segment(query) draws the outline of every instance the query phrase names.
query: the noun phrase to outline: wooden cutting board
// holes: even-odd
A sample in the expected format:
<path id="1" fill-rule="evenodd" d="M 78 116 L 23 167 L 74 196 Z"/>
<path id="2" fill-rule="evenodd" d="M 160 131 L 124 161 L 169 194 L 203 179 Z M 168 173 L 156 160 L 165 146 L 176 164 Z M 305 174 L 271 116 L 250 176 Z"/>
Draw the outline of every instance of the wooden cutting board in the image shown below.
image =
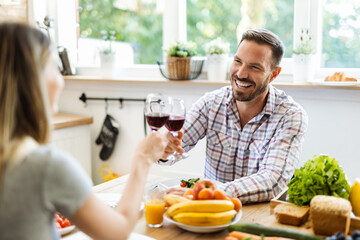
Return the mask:
<path id="1" fill-rule="evenodd" d="M 311 223 L 310 220 L 309 220 L 302 225 L 300 226 L 295 226 L 278 223 L 275 217 L 275 215 L 271 215 L 269 216 L 264 218 L 258 221 L 257 223 L 262 225 L 272 227 L 276 227 L 290 229 L 299 231 L 307 233 L 314 234 L 314 233 L 311 227 Z"/>

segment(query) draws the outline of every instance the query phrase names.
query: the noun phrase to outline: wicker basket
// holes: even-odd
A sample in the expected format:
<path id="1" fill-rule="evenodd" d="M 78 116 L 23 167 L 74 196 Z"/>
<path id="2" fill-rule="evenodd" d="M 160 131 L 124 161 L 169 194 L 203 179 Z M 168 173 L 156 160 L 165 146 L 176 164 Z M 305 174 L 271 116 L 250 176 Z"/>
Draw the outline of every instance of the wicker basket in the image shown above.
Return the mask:
<path id="1" fill-rule="evenodd" d="M 167 57 L 166 62 L 162 63 L 161 61 L 157 60 L 161 74 L 166 78 L 169 80 L 191 80 L 197 78 L 201 73 L 203 65 L 204 60 L 202 59 L 187 58 L 179 57 Z"/>

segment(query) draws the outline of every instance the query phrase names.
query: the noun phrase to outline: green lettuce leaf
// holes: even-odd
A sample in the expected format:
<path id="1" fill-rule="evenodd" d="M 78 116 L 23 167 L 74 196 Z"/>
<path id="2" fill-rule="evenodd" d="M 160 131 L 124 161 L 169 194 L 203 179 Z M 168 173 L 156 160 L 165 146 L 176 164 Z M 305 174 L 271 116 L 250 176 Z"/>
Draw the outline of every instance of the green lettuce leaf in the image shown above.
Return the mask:
<path id="1" fill-rule="evenodd" d="M 291 202 L 299 206 L 309 205 L 312 198 L 317 195 L 326 195 L 339 197 L 348 199 L 349 197 L 350 186 L 343 170 L 339 165 L 336 159 L 325 155 L 317 156 L 315 154 L 314 159 L 310 159 L 299 169 L 295 169 L 294 178 L 289 182 L 288 187 L 289 202 Z"/>

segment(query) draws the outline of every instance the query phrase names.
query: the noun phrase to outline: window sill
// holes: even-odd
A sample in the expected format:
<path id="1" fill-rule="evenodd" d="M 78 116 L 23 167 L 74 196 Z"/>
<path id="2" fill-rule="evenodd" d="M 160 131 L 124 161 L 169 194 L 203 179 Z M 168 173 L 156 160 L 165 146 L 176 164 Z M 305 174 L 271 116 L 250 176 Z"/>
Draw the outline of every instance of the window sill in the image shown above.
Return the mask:
<path id="1" fill-rule="evenodd" d="M 88 75 L 76 75 L 72 76 L 64 76 L 65 81 L 70 82 L 98 82 L 105 83 L 103 82 L 112 83 L 123 83 L 127 84 L 131 83 L 138 84 L 170 84 L 193 85 L 211 85 L 224 86 L 229 85 L 229 81 L 223 82 L 211 82 L 206 79 L 186 80 L 168 80 L 162 77 L 144 78 L 146 77 L 112 77 Z M 330 86 L 313 83 L 295 83 L 291 81 L 286 81 L 284 78 L 275 80 L 272 84 L 277 87 L 282 88 L 291 88 L 314 89 L 330 89 L 353 90 L 360 90 L 360 82 L 356 85 L 350 86 Z"/>

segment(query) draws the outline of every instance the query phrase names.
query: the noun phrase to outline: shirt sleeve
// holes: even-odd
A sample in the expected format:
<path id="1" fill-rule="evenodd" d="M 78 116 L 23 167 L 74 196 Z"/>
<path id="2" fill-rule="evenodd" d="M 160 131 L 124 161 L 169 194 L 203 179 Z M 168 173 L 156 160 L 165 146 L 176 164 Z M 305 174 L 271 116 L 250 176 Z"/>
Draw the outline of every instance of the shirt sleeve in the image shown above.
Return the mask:
<path id="1" fill-rule="evenodd" d="M 46 154 L 49 159 L 44 181 L 43 188 L 45 206 L 52 211 L 57 211 L 68 218 L 72 216 L 84 203 L 91 191 L 92 183 L 85 171 L 77 161 L 71 155 L 54 148 L 51 148 Z"/>
<path id="2" fill-rule="evenodd" d="M 283 117 L 274 136 L 271 140 L 262 162 L 259 167 L 259 171 L 255 174 L 240 178 L 230 182 L 219 185 L 219 188 L 223 189 L 230 197 L 238 197 L 243 203 L 269 201 L 283 190 L 291 179 L 296 168 L 298 167 L 302 143 L 304 140 L 304 136 L 307 129 L 308 117 L 304 111 L 298 111 L 287 114 Z"/>
<path id="3" fill-rule="evenodd" d="M 187 112 L 186 119 L 184 126 L 184 135 L 182 139 L 183 145 L 184 150 L 187 152 L 193 148 L 197 143 L 200 140 L 205 137 L 208 124 L 208 111 L 210 102 L 208 98 L 208 94 L 206 94 L 195 102 L 191 109 Z"/>

